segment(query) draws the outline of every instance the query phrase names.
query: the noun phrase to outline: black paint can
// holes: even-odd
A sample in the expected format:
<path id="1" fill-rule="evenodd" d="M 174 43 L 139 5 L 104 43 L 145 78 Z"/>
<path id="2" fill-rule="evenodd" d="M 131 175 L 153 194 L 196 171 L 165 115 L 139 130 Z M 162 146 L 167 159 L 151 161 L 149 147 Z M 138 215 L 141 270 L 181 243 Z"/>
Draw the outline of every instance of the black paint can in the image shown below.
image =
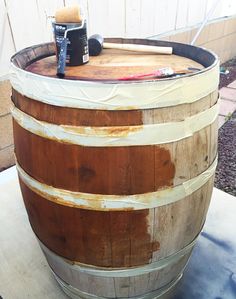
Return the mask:
<path id="1" fill-rule="evenodd" d="M 57 60 L 59 55 L 61 47 L 61 44 L 65 36 L 66 29 L 68 31 L 66 35 L 67 39 L 66 66 L 76 66 L 84 64 L 89 61 L 88 44 L 87 33 L 86 20 L 82 23 L 53 23 L 54 39 L 55 37 L 56 48 Z"/>

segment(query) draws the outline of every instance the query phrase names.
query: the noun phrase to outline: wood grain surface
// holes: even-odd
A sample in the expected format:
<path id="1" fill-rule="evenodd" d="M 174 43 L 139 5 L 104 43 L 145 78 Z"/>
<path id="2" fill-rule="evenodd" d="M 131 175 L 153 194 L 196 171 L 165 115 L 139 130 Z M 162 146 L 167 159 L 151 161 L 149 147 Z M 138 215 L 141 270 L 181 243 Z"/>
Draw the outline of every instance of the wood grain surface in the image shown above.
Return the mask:
<path id="1" fill-rule="evenodd" d="M 195 133 L 193 138 L 189 137 L 173 143 L 165 144 L 161 146 L 152 145 L 142 146 L 112 147 L 87 147 L 59 142 L 55 140 L 50 140 L 31 133 L 21 127 L 14 120 L 14 129 L 15 151 L 18 163 L 28 174 L 37 180 L 48 185 L 68 190 L 88 193 L 103 194 L 130 195 L 156 191 L 163 188 L 180 184 L 196 176 L 206 170 L 215 159 L 216 151 L 216 145 L 212 151 L 213 143 L 210 138 L 210 131 L 214 124 Z M 198 151 L 194 150 L 198 147 Z"/>
<path id="2" fill-rule="evenodd" d="M 189 244 L 198 234 L 204 222 L 210 201 L 213 184 L 213 178 L 203 186 L 203 187 L 184 199 L 172 204 L 148 210 L 126 211 L 95 211 L 63 206 L 50 201 L 42 197 L 31 190 L 20 180 L 21 188 L 25 204 L 32 227 L 39 239 L 50 249 L 59 255 L 67 258 L 71 260 L 90 265 L 115 268 L 118 267 L 128 267 L 142 265 L 158 260 L 174 253 Z"/>
<path id="3" fill-rule="evenodd" d="M 110 147 L 87 147 L 68 144 L 44 138 L 31 133 L 21 127 L 14 121 L 15 148 L 17 161 L 26 172 L 37 180 L 48 185 L 67 190 L 98 194 L 112 194 L 123 195 L 144 193 L 155 191 L 161 188 L 173 185 L 173 181 L 175 174 L 175 168 L 171 160 L 170 153 L 164 147 L 154 146 Z"/>
<path id="4" fill-rule="evenodd" d="M 110 126 L 129 126 L 160 123 L 172 122 L 184 120 L 186 117 L 191 116 L 207 109 L 214 105 L 218 99 L 218 92 L 217 90 L 199 100 L 189 104 L 184 104 L 162 108 L 137 110 L 105 110 L 83 109 L 72 108 L 55 106 L 44 103 L 43 102 L 34 100 L 23 95 L 13 89 L 12 94 L 12 100 L 14 104 L 18 109 L 39 120 L 55 124 L 62 125 L 85 126 L 99 126 L 103 127 Z"/>
<path id="5" fill-rule="evenodd" d="M 120 50 L 104 49 L 99 56 L 91 56 L 89 62 L 84 65 L 72 67 L 66 67 L 66 74 L 65 79 L 104 80 L 108 80 L 110 79 L 115 80 L 124 76 L 142 73 L 148 73 L 164 67 L 171 67 L 176 71 L 183 70 L 187 70 L 189 67 L 203 69 L 202 65 L 188 58 L 175 55 L 145 54 Z M 36 74 L 52 77 L 56 77 L 57 65 L 56 56 L 50 56 L 32 63 L 25 69 Z"/>

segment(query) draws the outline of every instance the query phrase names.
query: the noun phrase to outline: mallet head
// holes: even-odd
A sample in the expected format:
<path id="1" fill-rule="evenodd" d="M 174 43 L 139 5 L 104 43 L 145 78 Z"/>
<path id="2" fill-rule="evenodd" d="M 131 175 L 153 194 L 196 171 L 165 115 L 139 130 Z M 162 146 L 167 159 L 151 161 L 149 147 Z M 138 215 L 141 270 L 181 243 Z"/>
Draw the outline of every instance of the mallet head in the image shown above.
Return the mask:
<path id="1" fill-rule="evenodd" d="M 88 39 L 89 53 L 90 56 L 98 56 L 101 52 L 103 48 L 103 42 L 104 40 L 102 36 L 98 34 L 94 34 Z"/>

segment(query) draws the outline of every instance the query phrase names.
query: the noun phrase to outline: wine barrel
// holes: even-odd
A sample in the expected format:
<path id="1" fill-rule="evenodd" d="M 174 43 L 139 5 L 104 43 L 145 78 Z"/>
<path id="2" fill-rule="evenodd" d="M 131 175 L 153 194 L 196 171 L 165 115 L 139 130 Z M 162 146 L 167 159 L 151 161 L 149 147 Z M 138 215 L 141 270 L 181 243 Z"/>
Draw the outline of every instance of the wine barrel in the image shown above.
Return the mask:
<path id="1" fill-rule="evenodd" d="M 83 66 L 66 68 L 65 79 L 56 78 L 56 62 L 54 45 L 50 43 L 38 45 L 23 50 L 12 56 L 12 68 L 11 81 L 13 88 L 12 100 L 14 105 L 12 109 L 16 160 L 22 194 L 30 223 L 51 268 L 63 290 L 73 298 L 161 298 L 169 293 L 180 279 L 205 220 L 212 192 L 214 175 L 217 161 L 217 131 L 219 64 L 218 59 L 211 51 L 188 45 L 143 39 L 108 39 L 109 42 L 129 43 L 173 47 L 173 55 L 163 55 L 129 52 L 122 50 L 104 49 L 100 56 L 90 58 L 89 63 Z M 162 79 L 151 77 L 122 81 L 121 77 L 143 73 L 149 73 L 167 65 L 181 74 Z"/>

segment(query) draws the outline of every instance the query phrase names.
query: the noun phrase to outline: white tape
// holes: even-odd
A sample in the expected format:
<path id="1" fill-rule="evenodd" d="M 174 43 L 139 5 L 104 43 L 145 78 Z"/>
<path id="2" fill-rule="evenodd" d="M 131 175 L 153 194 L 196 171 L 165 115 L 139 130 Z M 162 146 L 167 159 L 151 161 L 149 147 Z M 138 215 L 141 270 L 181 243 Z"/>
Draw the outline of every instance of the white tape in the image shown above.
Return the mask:
<path id="1" fill-rule="evenodd" d="M 82 127 L 57 125 L 37 120 L 18 109 L 16 107 L 12 109 L 12 115 L 18 124 L 25 129 L 33 133 L 42 137 L 62 142 L 75 144 L 84 146 L 101 147 L 127 146 L 148 145 L 162 144 L 177 141 L 191 136 L 196 132 L 206 127 L 214 122 L 218 116 L 219 105 L 217 104 L 204 111 L 187 118 L 185 120 L 177 122 L 162 123 L 138 126 L 125 126 L 103 127 Z"/>
<path id="2" fill-rule="evenodd" d="M 16 164 L 19 175 L 25 184 L 36 193 L 53 202 L 60 204 L 77 208 L 97 210 L 116 210 L 133 209 L 131 210 L 149 209 L 173 203 L 182 199 L 196 191 L 204 185 L 211 178 L 215 171 L 217 163 L 217 157 L 210 167 L 205 171 L 199 175 L 179 185 L 162 190 L 142 194 L 126 195 L 107 195 L 87 193 L 78 192 L 74 192 L 67 190 L 57 188 L 41 183 L 30 176 L 23 170 L 16 161 Z"/>
<path id="3" fill-rule="evenodd" d="M 207 68 L 197 74 L 153 81 L 135 82 L 108 83 L 102 82 L 91 82 L 75 80 L 64 80 L 38 75 L 21 69 L 12 64 L 10 80 L 13 88 L 22 94 L 30 98 L 49 104 L 57 106 L 91 109 L 119 110 L 147 109 L 152 108 L 173 106 L 186 103 L 191 103 L 200 99 L 206 96 L 218 88 L 219 78 L 219 62 L 211 68 Z"/>

